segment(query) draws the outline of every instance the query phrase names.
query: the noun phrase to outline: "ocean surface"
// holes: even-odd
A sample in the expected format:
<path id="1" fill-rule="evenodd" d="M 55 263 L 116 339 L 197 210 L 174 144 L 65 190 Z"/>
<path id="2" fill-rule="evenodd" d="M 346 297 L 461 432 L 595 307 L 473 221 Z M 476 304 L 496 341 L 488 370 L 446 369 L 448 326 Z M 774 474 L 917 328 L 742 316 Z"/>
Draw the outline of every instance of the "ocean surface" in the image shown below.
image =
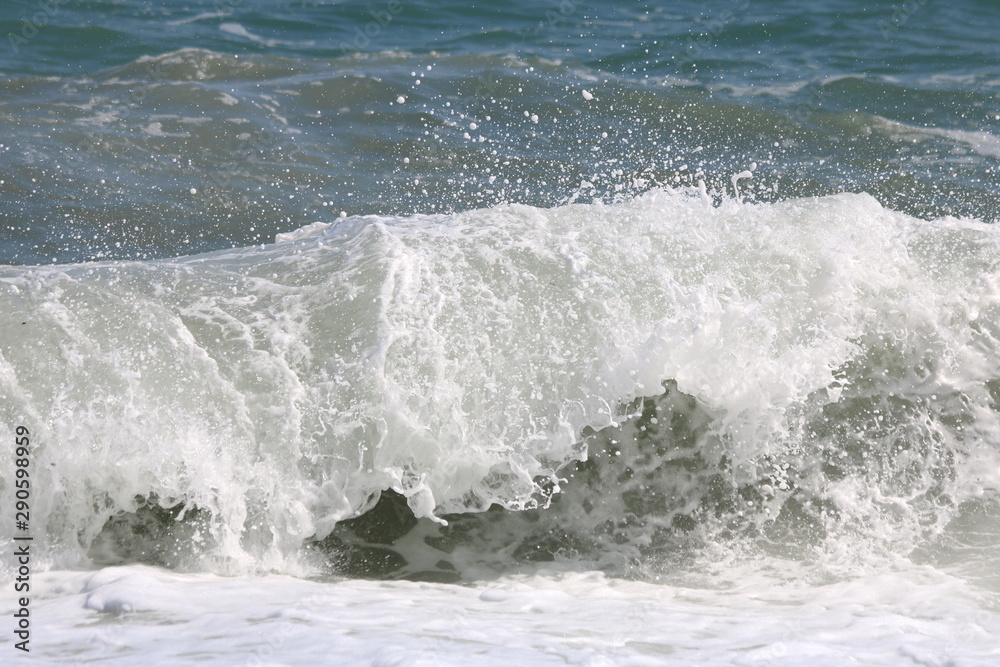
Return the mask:
<path id="1" fill-rule="evenodd" d="M 290 1 L 12 0 L 0 11 L 0 602 L 0 664 L 481 665 L 1000 665 L 1000 4 L 990 0 L 727 0 L 617 3 L 593 0 L 463 3 L 454 0 Z M 16 612 L 30 610 L 30 654 L 18 649 Z M 30 565 L 17 556 L 30 535 Z M 30 589 L 15 588 L 28 567 Z"/>

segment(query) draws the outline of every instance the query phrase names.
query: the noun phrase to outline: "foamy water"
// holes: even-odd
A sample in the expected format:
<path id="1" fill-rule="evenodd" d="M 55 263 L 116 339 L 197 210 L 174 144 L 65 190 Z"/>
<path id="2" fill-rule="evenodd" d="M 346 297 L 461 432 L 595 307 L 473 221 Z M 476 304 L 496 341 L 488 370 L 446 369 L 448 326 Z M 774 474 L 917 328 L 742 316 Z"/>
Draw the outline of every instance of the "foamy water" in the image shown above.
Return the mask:
<path id="1" fill-rule="evenodd" d="M 992 665 L 1000 658 L 1000 617 L 984 608 L 982 596 L 958 580 L 925 568 L 864 578 L 855 581 L 812 587 L 777 587 L 751 577 L 734 590 L 705 590 L 613 580 L 600 573 L 543 569 L 530 575 L 508 576 L 467 586 L 401 581 L 347 581 L 313 582 L 281 576 L 249 579 L 177 574 L 131 565 L 83 574 L 53 573 L 42 576 L 36 606 L 39 655 L 30 664 L 195 664 L 266 665 L 291 664 L 444 665 L 693 665 L 697 664 L 774 665 Z"/>
<path id="2" fill-rule="evenodd" d="M 513 510 L 547 505 L 567 465 L 617 445 L 613 437 L 590 453 L 583 429 L 599 430 L 624 420 L 636 398 L 661 396 L 666 383 L 691 400 L 704 423 L 695 428 L 698 474 L 723 474 L 734 490 L 747 486 L 750 523 L 782 512 L 786 499 L 815 507 L 808 517 L 838 532 L 858 520 L 881 540 L 901 539 L 913 546 L 923 530 L 941 530 L 963 505 L 997 489 L 996 415 L 991 385 L 999 375 L 997 237 L 992 226 L 956 220 L 925 222 L 885 210 L 868 196 L 849 195 L 768 205 L 707 207 L 693 194 L 663 190 L 617 205 L 580 204 L 548 209 L 510 206 L 449 216 L 343 220 L 267 246 L 170 261 L 3 269 L 4 308 L 25 324 L 10 322 L 3 350 L 6 423 L 35 423 L 38 505 L 36 523 L 50 537 L 50 557 L 70 565 L 84 555 L 111 516 L 137 510 L 137 501 L 191 512 L 203 555 L 224 564 L 263 562 L 278 568 L 308 538 L 324 539 L 337 522 L 366 512 L 388 488 L 402 495 L 417 519 L 484 510 L 495 504 Z M 661 425 L 657 453 L 664 463 L 684 454 Z M 660 518 L 696 511 L 698 498 L 685 497 Z M 677 482 L 653 466 L 650 488 Z M 51 370 L 39 378 L 30 372 L 41 363 Z M 621 495 L 621 489 L 601 485 L 596 492 Z"/>
<path id="3" fill-rule="evenodd" d="M 15 3 L 0 24 L 0 234 L 0 438 L 0 573 L 9 630 L 0 633 L 0 663 L 224 664 L 975 665 L 997 664 L 1000 575 L 1000 180 L 997 8 L 977 0 L 891 3 L 674 0 L 669 7 L 575 0 L 477 5 L 450 0 L 350 3 L 215 2 Z M 21 609 L 30 610 L 31 655 L 15 648 Z"/>
<path id="4" fill-rule="evenodd" d="M 445 216 L 334 219 L 282 237 L 276 244 L 174 260 L 2 269 L 0 293 L 10 314 L 2 349 L 4 422 L 33 424 L 35 558 L 65 571 L 45 574 L 36 613 L 60 638 L 56 655 L 129 661 L 139 654 L 194 661 L 221 653 L 253 661 L 276 635 L 275 661 L 303 662 L 333 650 L 349 664 L 457 664 L 476 654 L 488 665 L 516 659 L 527 664 L 650 664 L 724 661 L 802 665 L 802 660 L 988 664 L 994 651 L 998 479 L 997 410 L 1000 239 L 992 226 L 969 220 L 922 221 L 884 208 L 864 194 L 712 208 L 697 191 L 663 189 L 617 204 L 576 204 L 550 209 L 508 206 Z M 233 575 L 388 575 L 456 584 L 187 576 L 133 565 L 74 575 L 91 560 L 107 565 L 135 561 Z M 175 642 L 174 624 L 184 624 L 192 654 Z M 257 604 L 237 591 L 249 581 Z"/>

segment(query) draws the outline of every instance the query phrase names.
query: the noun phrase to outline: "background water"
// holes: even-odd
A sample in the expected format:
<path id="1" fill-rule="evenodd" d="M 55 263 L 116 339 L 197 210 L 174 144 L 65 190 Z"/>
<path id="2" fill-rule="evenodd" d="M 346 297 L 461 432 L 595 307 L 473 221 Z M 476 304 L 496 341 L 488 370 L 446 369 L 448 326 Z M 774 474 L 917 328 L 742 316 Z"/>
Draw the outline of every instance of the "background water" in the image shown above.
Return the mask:
<path id="1" fill-rule="evenodd" d="M 710 189 L 732 194 L 729 177 L 756 162 L 758 170 L 745 195 L 760 202 L 845 191 L 867 191 L 888 207 L 926 218 L 947 214 L 997 220 L 997 48 L 992 31 L 997 9 L 991 2 L 749 2 L 602 3 L 598 2 L 507 3 L 501 8 L 446 3 L 67 2 L 11 2 L 0 19 L 6 47 L 0 57 L 4 135 L 0 261 L 17 264 L 171 256 L 271 241 L 275 234 L 342 210 L 350 215 L 456 211 L 508 202 L 550 206 L 580 195 L 608 197 L 704 178 Z"/>
<path id="2" fill-rule="evenodd" d="M 1000 88 L 999 6 L 986 0 L 637 2 L 512 2 L 480 7 L 454 2 L 91 2 L 6 2 L 0 28 L 0 424 L 32 430 L 33 515 L 46 631 L 53 660 L 210 660 L 221 653 L 263 660 L 257 622 L 294 662 L 349 649 L 352 662 L 506 660 L 484 628 L 511 622 L 527 663 L 644 664 L 719 662 L 989 664 L 996 656 L 1000 553 Z M 162 641 L 160 629 L 182 623 L 194 639 L 189 654 Z M 233 640 L 224 646 L 198 625 L 212 613 L 225 619 Z M 14 526 L 11 475 L 0 476 L 4 523 Z M 437 627 L 401 601 L 413 596 L 447 620 Z M 335 615 L 329 608 L 330 587 L 364 614 Z M 262 599 L 244 610 L 230 580 Z M 285 617 L 314 642 L 286 641 Z M 394 609 L 387 619 L 366 615 L 374 598 Z M 451 618 L 449 604 L 478 610 L 469 621 Z M 734 635 L 749 605 L 759 622 Z M 681 638 L 661 636 L 663 623 L 682 625 Z M 313 579 L 291 583 L 262 576 L 274 572 Z M 610 604 L 619 621 L 596 627 Z"/>

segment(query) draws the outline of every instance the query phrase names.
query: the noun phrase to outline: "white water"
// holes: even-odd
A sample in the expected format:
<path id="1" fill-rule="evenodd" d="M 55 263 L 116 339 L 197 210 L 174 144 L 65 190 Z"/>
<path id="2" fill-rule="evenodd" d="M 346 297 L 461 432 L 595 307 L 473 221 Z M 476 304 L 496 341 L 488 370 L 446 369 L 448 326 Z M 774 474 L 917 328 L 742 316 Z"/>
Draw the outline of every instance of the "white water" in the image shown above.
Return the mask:
<path id="1" fill-rule="evenodd" d="M 985 665 L 1000 661 L 996 607 L 1000 420 L 1000 236 L 992 225 L 953 219 L 922 221 L 883 208 L 866 194 L 707 209 L 699 192 L 656 191 L 618 205 L 578 204 L 547 210 L 511 206 L 434 218 L 354 218 L 309 226 L 269 246 L 159 262 L 0 269 L 0 425 L 27 425 L 32 431 L 33 637 L 38 662 L 289 664 L 856 664 Z M 360 580 L 310 581 L 263 573 L 315 574 L 325 569 L 299 547 L 371 507 L 385 489 L 395 489 L 424 521 L 392 544 L 414 571 L 450 572 L 465 585 Z M 122 533 L 135 543 L 116 557 L 105 523 L 136 511 L 146 499 L 181 514 Z M 179 572 L 132 565 L 81 573 L 94 558 L 169 563 Z M 493 502 L 516 511 L 453 519 L 455 528 L 432 524 L 444 513 L 483 511 Z M 12 486 L 2 478 L 0 521 L 13 526 Z M 626 418 L 636 397 L 647 397 L 641 418 Z M 643 580 L 625 581 L 589 571 L 597 567 Z M 549 569 L 524 570 L 541 555 L 554 561 Z M 10 633 L 2 635 L 4 660 L 13 655 Z M 5 470 L 14 467 L 10 448 L 0 454 Z M 3 546 L 5 568 L 12 567 L 10 542 Z"/>
<path id="2" fill-rule="evenodd" d="M 564 463 L 589 456 L 581 430 L 614 425 L 632 398 L 661 394 L 666 380 L 697 402 L 710 420 L 700 458 L 710 466 L 725 465 L 734 484 L 767 482 L 770 494 L 784 482 L 761 472 L 775 463 L 798 474 L 797 484 L 910 548 L 927 521 L 941 529 L 964 503 L 1000 489 L 999 419 L 991 386 L 1000 376 L 1000 236 L 991 225 L 951 219 L 927 222 L 886 210 L 865 194 L 705 209 L 696 192 L 656 191 L 622 204 L 571 205 L 549 210 L 512 206 L 447 216 L 351 219 L 307 228 L 272 245 L 169 261 L 1 269 L 0 294 L 6 318 L 0 350 L 0 413 L 4 425 L 25 424 L 33 432 L 35 473 L 34 524 L 55 564 L 78 564 L 107 519 L 149 497 L 207 517 L 185 540 L 208 546 L 198 569 L 298 571 L 296 551 L 305 538 L 325 536 L 337 522 L 367 510 L 386 488 L 403 494 L 417 517 L 484 509 L 495 503 L 514 510 L 546 504 L 549 493 L 537 480 L 556 479 Z M 829 480 L 820 453 L 836 452 L 859 465 Z M 3 486 L 3 517 L 9 518 L 11 486 Z M 927 514 L 924 497 L 943 507 Z"/>
<path id="3" fill-rule="evenodd" d="M 283 576 L 220 578 L 213 575 L 185 575 L 132 566 L 89 573 L 60 572 L 43 575 L 33 602 L 34 626 L 30 660 L 13 651 L 5 632 L 0 641 L 4 664 L 61 665 L 105 664 L 110 665 L 160 664 L 441 666 L 446 665 L 582 665 L 590 667 L 656 665 L 862 665 L 987 666 L 1000 662 L 1000 616 L 982 607 L 983 597 L 960 581 L 925 568 L 823 586 L 778 586 L 751 576 L 733 590 L 704 590 L 609 580 L 599 573 L 549 570 L 485 581 L 473 586 L 354 580 L 318 583 Z"/>

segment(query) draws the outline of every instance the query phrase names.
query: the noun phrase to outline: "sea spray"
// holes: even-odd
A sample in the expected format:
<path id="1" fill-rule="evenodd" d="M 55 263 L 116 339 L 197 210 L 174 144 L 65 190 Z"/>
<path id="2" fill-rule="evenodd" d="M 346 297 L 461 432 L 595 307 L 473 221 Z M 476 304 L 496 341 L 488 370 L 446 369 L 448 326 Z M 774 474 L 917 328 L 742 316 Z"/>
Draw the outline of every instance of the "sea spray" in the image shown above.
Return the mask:
<path id="1" fill-rule="evenodd" d="M 174 564 L 227 571 L 293 568 L 304 544 L 325 541 L 340 523 L 365 514 L 391 489 L 417 518 L 438 519 L 497 508 L 548 519 L 494 550 L 494 535 L 477 543 L 492 558 L 579 557 L 618 566 L 733 534 L 787 552 L 858 544 L 913 549 L 943 529 L 965 502 L 996 493 L 1000 319 L 999 244 L 994 228 L 971 220 L 922 221 L 885 209 L 865 194 L 705 208 L 697 190 L 661 190 L 616 204 L 575 204 L 549 209 L 507 205 L 452 215 L 350 218 L 314 226 L 271 245 L 170 260 L 0 269 L 0 298 L 7 313 L 0 350 L 0 409 L 7 423 L 30 423 L 37 436 L 38 493 L 36 525 L 45 532 L 49 559 L 74 563 L 87 555 L 113 559 L 114 545 L 152 531 L 182 546 Z M 421 561 L 426 544 L 476 551 L 475 531 L 461 525 L 403 531 L 396 570 Z M 538 532 L 545 521 L 560 521 L 562 529 Z M 123 517 L 143 514 L 137 533 Z"/>

